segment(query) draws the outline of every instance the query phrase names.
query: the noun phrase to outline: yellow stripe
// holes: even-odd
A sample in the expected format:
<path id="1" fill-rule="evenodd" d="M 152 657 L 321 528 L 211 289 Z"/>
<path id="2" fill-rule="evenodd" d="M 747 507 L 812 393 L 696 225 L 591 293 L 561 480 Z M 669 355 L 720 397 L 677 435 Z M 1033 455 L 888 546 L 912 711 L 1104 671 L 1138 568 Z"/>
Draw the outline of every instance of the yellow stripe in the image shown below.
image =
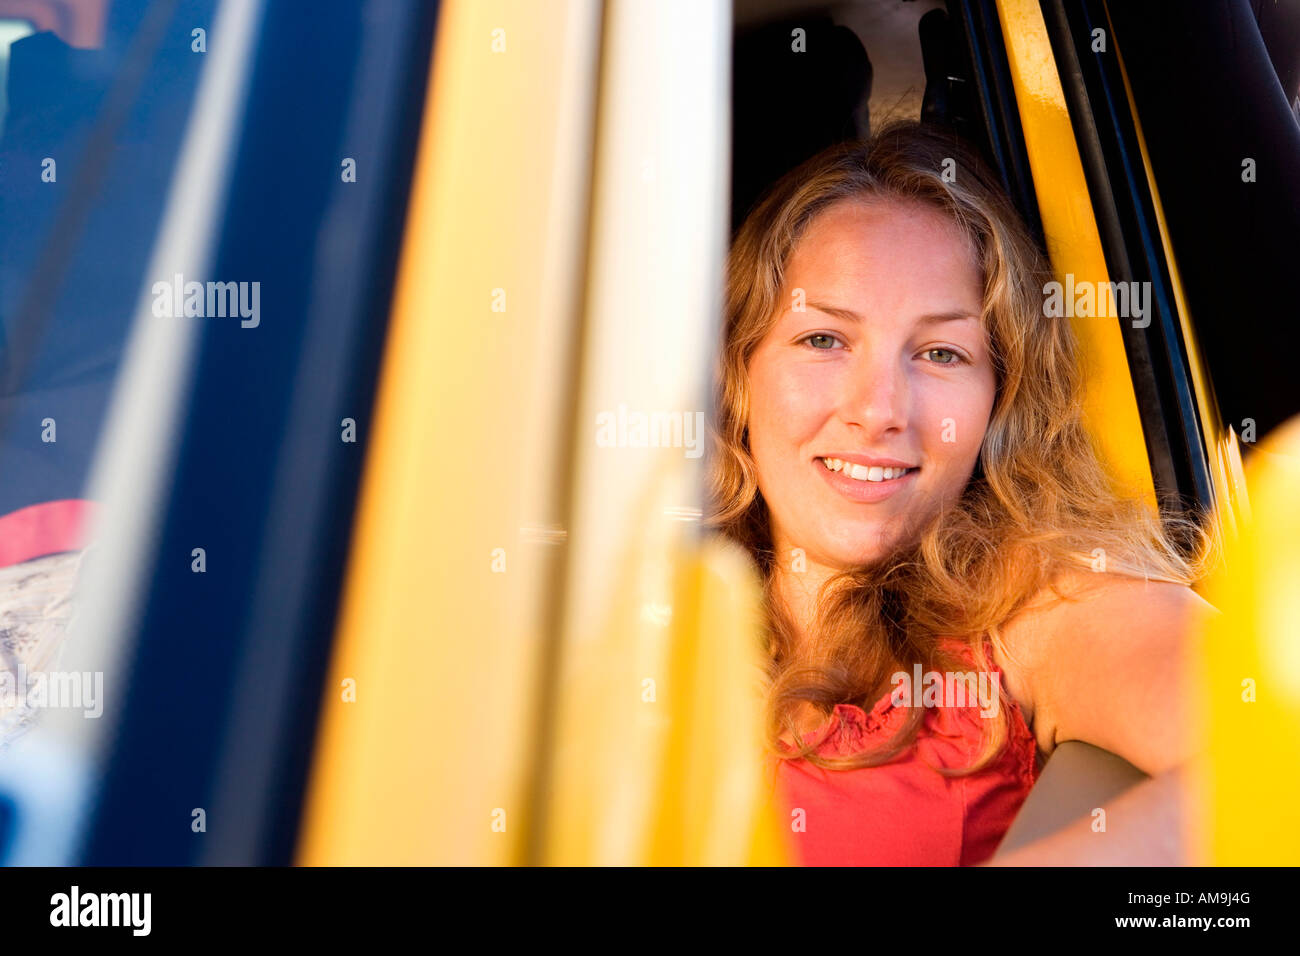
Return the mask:
<path id="1" fill-rule="evenodd" d="M 1049 255 L 1058 279 L 1072 272 L 1076 282 L 1108 283 L 1109 279 L 1097 226 L 1044 19 L 1037 0 L 998 0 L 1001 24 Z M 1154 511 L 1156 502 L 1148 455 L 1120 327 L 1116 318 L 1073 318 L 1073 325 L 1081 344 L 1087 385 L 1084 414 L 1088 429 L 1118 480 L 1135 494 L 1143 494 Z"/>

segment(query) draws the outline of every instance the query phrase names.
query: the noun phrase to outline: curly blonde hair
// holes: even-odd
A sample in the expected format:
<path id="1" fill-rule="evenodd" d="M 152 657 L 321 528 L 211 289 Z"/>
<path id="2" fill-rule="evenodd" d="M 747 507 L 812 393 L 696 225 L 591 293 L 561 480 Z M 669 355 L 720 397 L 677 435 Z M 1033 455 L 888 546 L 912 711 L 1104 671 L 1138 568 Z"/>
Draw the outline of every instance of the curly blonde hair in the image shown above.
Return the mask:
<path id="1" fill-rule="evenodd" d="M 983 635 L 1006 657 L 1000 629 L 1036 595 L 1055 584 L 1064 569 L 1093 566 L 1093 555 L 1104 554 L 1107 571 L 1192 585 L 1208 571 L 1217 545 L 1203 512 L 1158 518 L 1138 491 L 1121 488 L 1100 459 L 1082 421 L 1082 377 L 1077 343 L 1068 319 L 1044 315 L 1043 288 L 1052 278 L 1049 264 L 992 174 L 971 150 L 946 131 L 916 123 L 897 123 L 864 141 L 832 146 L 784 176 L 750 212 L 732 243 L 728 264 L 724 340 L 717 365 L 709 457 L 707 525 L 749 550 L 765 584 L 768 656 L 767 744 L 777 755 L 835 769 L 873 766 L 893 759 L 913 744 L 924 713 L 915 707 L 894 737 L 873 749 L 845 757 L 825 758 L 800 737 L 794 712 L 809 705 L 827 716 L 839 702 L 870 709 L 887 691 L 890 674 L 919 662 L 926 670 L 964 670 L 964 664 L 943 642 L 955 637 L 969 646 L 981 668 L 990 669 Z M 992 347 L 997 393 L 976 467 L 959 500 L 922 525 L 914 538 L 877 562 L 834 574 L 823 586 L 815 611 L 816 657 L 794 651 L 792 618 L 774 586 L 777 569 L 768 514 L 748 444 L 749 360 L 778 317 L 786 267 L 795 245 L 812 220 L 833 203 L 855 199 L 882 199 L 924 204 L 946 215 L 972 243 L 983 279 L 982 322 Z M 998 720 L 987 721 L 983 748 L 969 767 L 941 773 L 974 773 L 1000 754 L 1008 736 L 1007 707 L 998 706 Z M 787 730 L 798 743 L 793 752 L 777 745 Z"/>

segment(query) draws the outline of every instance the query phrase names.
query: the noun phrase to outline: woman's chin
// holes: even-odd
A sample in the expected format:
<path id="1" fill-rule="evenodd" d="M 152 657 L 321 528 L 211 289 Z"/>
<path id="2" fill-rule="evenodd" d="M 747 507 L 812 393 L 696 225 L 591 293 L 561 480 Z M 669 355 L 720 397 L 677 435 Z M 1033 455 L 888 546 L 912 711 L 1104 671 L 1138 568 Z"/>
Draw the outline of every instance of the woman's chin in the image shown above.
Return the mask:
<path id="1" fill-rule="evenodd" d="M 869 549 L 842 549 L 831 552 L 835 567 L 844 570 L 852 570 L 875 564 L 887 556 L 888 550 L 878 547 Z"/>
<path id="2" fill-rule="evenodd" d="M 901 546 L 901 541 L 893 537 L 885 541 L 879 540 L 879 532 L 872 534 L 873 546 L 863 546 L 860 541 L 848 542 L 840 542 L 829 545 L 824 552 L 833 561 L 835 566 L 844 570 L 860 568 L 877 564 L 896 552 Z"/>

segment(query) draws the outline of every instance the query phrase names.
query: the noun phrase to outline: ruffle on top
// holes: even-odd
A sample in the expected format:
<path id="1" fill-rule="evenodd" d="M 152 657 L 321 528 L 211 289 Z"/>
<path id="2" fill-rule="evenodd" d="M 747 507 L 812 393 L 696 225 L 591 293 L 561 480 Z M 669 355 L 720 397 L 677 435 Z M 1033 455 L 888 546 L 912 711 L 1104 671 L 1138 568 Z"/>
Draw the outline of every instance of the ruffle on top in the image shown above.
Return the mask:
<path id="1" fill-rule="evenodd" d="M 946 776 L 934 768 L 955 770 L 970 766 L 983 748 L 986 720 L 976 699 L 961 706 L 927 706 L 911 745 L 884 765 L 848 770 L 833 770 L 812 765 L 807 760 L 772 758 L 784 809 L 791 821 L 792 849 L 804 865 L 971 865 L 991 857 L 1038 776 L 1036 742 L 1015 699 L 1002 688 L 1001 670 L 992 664 L 987 673 L 998 675 L 999 707 L 1008 707 L 1007 734 L 1001 750 L 981 772 Z M 867 710 L 853 704 L 839 703 L 819 727 L 803 735 L 803 742 L 821 757 L 840 757 L 878 748 L 899 731 L 908 718 L 908 705 L 895 705 L 891 692 Z M 969 648 L 960 648 L 962 658 L 974 658 Z M 945 674 L 943 692 L 950 684 Z"/>
<path id="2" fill-rule="evenodd" d="M 895 704 L 892 691 L 883 697 L 868 711 L 854 704 L 840 703 L 819 727 L 802 735 L 805 745 L 813 746 L 820 757 L 842 757 L 879 747 L 899 732 L 907 720 L 909 707 Z M 943 759 L 943 765 L 954 767 L 967 764 L 977 756 L 983 746 L 984 720 L 980 704 L 977 700 L 960 706 L 927 707 L 912 750 L 923 737 L 950 742 L 959 750 L 960 764 Z M 1018 703 L 1011 694 L 1002 689 L 1003 671 L 990 661 L 989 673 L 997 675 L 1000 692 L 997 706 L 1011 708 L 1002 752 L 995 759 L 995 764 L 1014 768 L 1032 784 L 1038 777 L 1037 744 Z M 972 651 L 964 643 L 959 650 L 975 668 Z M 951 756 L 948 748 L 940 748 L 945 756 Z"/>
<path id="3" fill-rule="evenodd" d="M 820 727 L 803 735 L 805 744 L 816 742 L 816 753 L 825 756 L 844 756 L 877 746 L 897 733 L 906 720 L 906 710 L 895 705 L 890 694 L 879 700 L 870 712 L 848 703 L 837 704 L 828 718 Z"/>

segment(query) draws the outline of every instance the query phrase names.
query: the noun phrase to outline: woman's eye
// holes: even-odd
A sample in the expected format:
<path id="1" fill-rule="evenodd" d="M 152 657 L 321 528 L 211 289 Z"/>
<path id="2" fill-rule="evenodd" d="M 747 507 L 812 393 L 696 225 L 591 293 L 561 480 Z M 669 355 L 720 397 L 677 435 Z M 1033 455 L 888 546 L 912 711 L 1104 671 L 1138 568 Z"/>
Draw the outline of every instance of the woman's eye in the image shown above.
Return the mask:
<path id="1" fill-rule="evenodd" d="M 823 350 L 830 350 L 835 347 L 829 343 L 840 342 L 838 338 L 832 335 L 823 333 L 818 333 L 807 336 L 799 341 L 810 344 L 814 349 Z M 819 343 L 828 343 L 826 344 L 817 344 Z"/>
<path id="2" fill-rule="evenodd" d="M 934 348 L 926 351 L 926 355 L 933 355 L 939 353 L 949 356 L 949 358 L 935 361 L 934 364 L 941 364 L 946 365 L 962 363 L 964 360 L 962 356 L 953 350 L 944 348 Z"/>

